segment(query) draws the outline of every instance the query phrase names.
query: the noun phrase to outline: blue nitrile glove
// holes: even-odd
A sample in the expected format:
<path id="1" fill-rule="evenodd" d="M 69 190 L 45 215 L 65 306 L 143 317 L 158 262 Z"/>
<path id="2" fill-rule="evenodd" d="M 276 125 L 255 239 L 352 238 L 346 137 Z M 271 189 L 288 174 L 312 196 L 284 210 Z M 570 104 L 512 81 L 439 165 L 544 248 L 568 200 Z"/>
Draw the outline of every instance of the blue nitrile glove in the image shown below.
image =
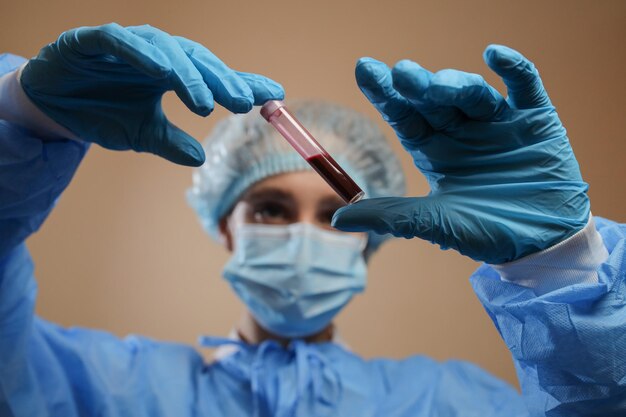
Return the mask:
<path id="1" fill-rule="evenodd" d="M 238 113 L 246 112 L 270 99 L 283 99 L 283 88 L 275 82 L 260 75 L 233 71 L 202 45 L 181 37 L 175 37 L 151 26 L 123 27 L 115 23 L 101 26 L 77 28 L 63 33 L 56 41 L 43 48 L 38 55 L 27 63 L 21 75 L 21 84 L 28 97 L 47 115 L 85 141 L 95 142 L 106 148 L 154 153 L 178 164 L 198 166 L 204 162 L 205 157 L 201 145 L 190 136 L 168 121 L 162 110 L 161 100 L 164 93 L 173 90 L 189 109 L 200 116 L 207 116 L 214 109 L 214 100 L 229 110 Z"/>
<path id="2" fill-rule="evenodd" d="M 491 45 L 485 51 L 484 58 L 489 67 L 504 79 L 509 96 L 506 100 L 479 75 L 446 69 L 433 74 L 411 61 L 401 61 L 391 71 L 384 63 L 365 57 L 357 63 L 356 78 L 361 89 L 396 132 L 403 146 L 412 156 L 417 167 L 427 178 L 431 191 L 427 197 L 370 199 L 342 208 L 334 215 L 333 226 L 346 231 L 370 230 L 407 238 L 418 237 L 440 245 L 443 249 L 452 248 L 476 260 L 497 264 L 514 260 L 552 246 L 582 229 L 588 221 L 590 206 L 586 193 L 588 186 L 582 179 L 578 165 L 561 122 L 545 91 L 534 65 L 519 53 L 505 46 Z"/>

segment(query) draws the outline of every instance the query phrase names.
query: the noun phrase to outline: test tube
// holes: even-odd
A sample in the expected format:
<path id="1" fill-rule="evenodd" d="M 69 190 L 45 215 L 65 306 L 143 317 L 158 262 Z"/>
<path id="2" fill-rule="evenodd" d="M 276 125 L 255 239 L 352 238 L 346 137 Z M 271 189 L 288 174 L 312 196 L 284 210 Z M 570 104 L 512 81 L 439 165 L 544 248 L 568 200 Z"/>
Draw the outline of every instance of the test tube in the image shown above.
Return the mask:
<path id="1" fill-rule="evenodd" d="M 364 192 L 302 125 L 289 111 L 282 101 L 273 100 L 265 103 L 261 108 L 260 113 L 291 145 L 334 190 L 346 203 L 350 204 L 358 201 L 364 196 Z"/>

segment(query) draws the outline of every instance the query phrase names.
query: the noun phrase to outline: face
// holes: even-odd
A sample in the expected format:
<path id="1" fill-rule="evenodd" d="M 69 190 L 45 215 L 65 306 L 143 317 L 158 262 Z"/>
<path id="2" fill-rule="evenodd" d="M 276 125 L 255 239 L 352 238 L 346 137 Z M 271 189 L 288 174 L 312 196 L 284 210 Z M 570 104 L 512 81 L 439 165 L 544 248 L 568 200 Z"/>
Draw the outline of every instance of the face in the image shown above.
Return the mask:
<path id="1" fill-rule="evenodd" d="M 323 229 L 339 232 L 330 225 L 334 212 L 345 204 L 342 200 L 319 175 L 311 171 L 301 171 L 297 172 L 286 173 L 266 178 L 250 187 L 237 203 L 229 215 L 220 222 L 220 231 L 226 246 L 230 252 L 234 249 L 233 233 L 237 226 L 244 223 L 251 224 L 284 225 L 295 223 L 309 223 Z M 352 233 L 356 236 L 365 237 L 365 233 Z"/>

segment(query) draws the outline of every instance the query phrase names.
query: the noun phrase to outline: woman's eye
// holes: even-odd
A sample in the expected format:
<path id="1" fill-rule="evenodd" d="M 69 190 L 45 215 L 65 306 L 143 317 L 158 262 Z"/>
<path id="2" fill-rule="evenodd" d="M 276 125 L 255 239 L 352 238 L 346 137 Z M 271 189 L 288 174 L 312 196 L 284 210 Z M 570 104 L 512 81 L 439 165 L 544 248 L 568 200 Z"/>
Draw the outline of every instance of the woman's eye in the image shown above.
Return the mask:
<path id="1" fill-rule="evenodd" d="M 258 223 L 282 223 L 288 221 L 289 214 L 287 209 L 283 206 L 279 204 L 271 203 L 264 203 L 254 208 L 254 214 L 253 212 L 254 221 Z"/>

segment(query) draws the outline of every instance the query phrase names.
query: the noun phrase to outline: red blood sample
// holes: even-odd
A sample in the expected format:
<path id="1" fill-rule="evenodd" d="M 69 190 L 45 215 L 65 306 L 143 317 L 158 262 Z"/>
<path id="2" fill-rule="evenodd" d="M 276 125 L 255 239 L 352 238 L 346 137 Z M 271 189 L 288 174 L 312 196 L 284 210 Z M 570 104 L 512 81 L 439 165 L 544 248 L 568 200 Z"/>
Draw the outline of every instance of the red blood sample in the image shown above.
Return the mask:
<path id="1" fill-rule="evenodd" d="M 353 203 L 359 200 L 363 197 L 364 193 L 360 188 L 337 163 L 328 153 L 324 154 L 317 154 L 305 159 L 321 177 L 325 179 L 328 184 L 341 196 L 346 203 Z"/>

